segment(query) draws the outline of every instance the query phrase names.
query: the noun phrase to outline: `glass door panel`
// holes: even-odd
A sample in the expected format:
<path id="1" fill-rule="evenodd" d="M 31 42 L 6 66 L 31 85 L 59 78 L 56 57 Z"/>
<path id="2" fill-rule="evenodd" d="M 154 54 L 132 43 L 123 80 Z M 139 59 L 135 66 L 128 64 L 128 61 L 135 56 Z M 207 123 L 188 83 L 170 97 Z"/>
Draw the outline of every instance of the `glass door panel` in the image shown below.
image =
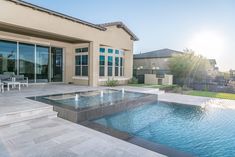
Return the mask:
<path id="1" fill-rule="evenodd" d="M 48 47 L 38 46 L 36 48 L 36 81 L 37 83 L 48 82 L 49 80 L 49 49 Z"/>
<path id="2" fill-rule="evenodd" d="M 51 82 L 62 82 L 63 80 L 63 49 L 61 48 L 52 47 L 51 50 Z"/>
<path id="3" fill-rule="evenodd" d="M 19 74 L 21 75 L 25 75 L 23 76 L 28 77 L 30 83 L 35 82 L 35 45 L 25 44 L 20 43 L 19 46 Z"/>
<path id="4" fill-rule="evenodd" d="M 4 41 L 0 40 L 0 74 L 2 74 L 6 72 L 11 73 L 17 74 L 17 43 L 15 42 Z"/>

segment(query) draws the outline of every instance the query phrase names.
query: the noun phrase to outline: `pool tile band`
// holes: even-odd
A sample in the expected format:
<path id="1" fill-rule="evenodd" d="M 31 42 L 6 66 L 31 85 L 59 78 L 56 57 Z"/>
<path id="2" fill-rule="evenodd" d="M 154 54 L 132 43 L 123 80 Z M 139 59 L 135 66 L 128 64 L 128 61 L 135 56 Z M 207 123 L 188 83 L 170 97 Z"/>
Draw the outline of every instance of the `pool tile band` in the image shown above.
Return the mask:
<path id="1" fill-rule="evenodd" d="M 152 102 L 156 102 L 156 96 L 154 95 L 145 95 L 147 96 L 136 98 L 136 99 L 131 101 L 129 100 L 125 100 L 117 102 L 112 105 L 101 105 L 97 107 L 94 108 L 94 107 L 78 111 L 71 110 L 63 107 L 64 106 L 60 106 L 54 105 L 53 107 L 54 111 L 58 112 L 58 117 L 77 123 L 84 122 L 84 121 L 96 119 L 101 117 L 117 113 L 123 111 L 138 107 L 143 105 L 147 103 L 146 102 L 150 103 Z"/>

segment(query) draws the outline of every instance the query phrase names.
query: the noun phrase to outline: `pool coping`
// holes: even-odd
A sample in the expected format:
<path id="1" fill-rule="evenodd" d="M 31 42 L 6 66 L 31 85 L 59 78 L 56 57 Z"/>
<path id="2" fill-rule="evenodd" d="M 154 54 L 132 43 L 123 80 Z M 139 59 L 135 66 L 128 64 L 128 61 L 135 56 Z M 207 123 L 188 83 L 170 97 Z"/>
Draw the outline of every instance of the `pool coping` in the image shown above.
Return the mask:
<path id="1" fill-rule="evenodd" d="M 169 157 L 194 157 L 194 155 L 190 154 L 191 153 L 181 151 L 161 144 L 152 142 L 136 136 L 129 134 L 128 132 L 122 131 L 112 128 L 93 122 L 95 120 L 100 118 L 96 118 L 90 120 L 79 123 L 78 124 L 82 125 L 89 128 L 103 133 L 119 139 L 136 145 L 155 152 L 158 153 L 165 155 Z M 196 105 L 184 103 L 185 104 L 182 103 L 170 101 L 160 100 L 156 100 L 151 102 L 146 102 L 151 104 L 155 102 L 163 102 L 169 104 L 169 105 L 173 103 L 174 105 L 178 105 L 188 107 L 195 107 L 199 108 L 203 107 L 200 105 Z M 126 108 L 126 110 L 128 110 L 133 109 L 131 108 Z M 113 113 L 113 114 L 117 114 L 120 112 L 115 112 L 117 113 Z M 137 106 L 135 106 L 134 108 L 139 107 Z M 146 104 L 144 104 L 140 105 L 141 106 Z M 153 94 L 148 94 L 151 95 Z M 119 111 L 122 112 L 124 111 Z M 110 115 L 105 115 L 108 116 Z"/>
<path id="2" fill-rule="evenodd" d="M 74 111 L 84 111 L 86 110 L 98 108 L 104 106 L 108 106 L 112 105 L 109 103 L 105 103 L 96 105 L 97 106 L 92 106 L 80 108 L 74 109 L 74 107 L 62 104 L 58 103 L 60 102 L 55 102 L 55 101 L 44 98 L 44 97 L 55 96 L 62 95 L 62 94 L 66 95 L 73 94 L 78 94 L 80 93 L 102 91 L 100 90 L 89 90 L 85 91 L 74 92 L 66 93 L 56 94 L 46 95 L 36 96 L 28 97 L 25 98 L 35 101 L 41 102 L 49 105 L 61 107 Z M 118 103 L 127 101 L 131 101 L 133 100 L 128 100 L 128 99 L 126 100 L 118 100 L 111 103 Z M 144 95 L 140 96 L 142 97 L 150 95 L 155 95 L 153 94 L 140 93 Z M 121 90 L 115 89 L 110 88 L 108 89 L 103 89 L 106 90 L 119 91 Z M 137 93 L 139 92 L 125 91 L 127 93 Z"/>
<path id="3" fill-rule="evenodd" d="M 100 124 L 90 121 L 84 121 L 86 122 L 79 123 L 79 124 L 89 128 L 103 133 L 113 137 L 130 143 L 144 148 L 160 154 L 165 155 L 169 157 L 194 157 L 194 156 L 188 153 L 171 148 L 165 145 L 160 144 L 149 141 L 139 137 L 134 136 L 126 132 L 115 129 L 108 127 L 106 127 Z"/>
<path id="4" fill-rule="evenodd" d="M 76 123 L 84 122 L 84 121 L 96 119 L 100 118 L 104 116 L 110 115 L 127 110 L 140 106 L 144 105 L 145 102 L 156 102 L 156 99 L 154 95 L 149 95 L 138 98 L 135 99 L 137 100 L 127 100 L 116 102 L 115 104 L 111 105 L 103 106 L 99 106 L 95 108 L 85 109 L 87 110 L 75 111 L 71 110 L 58 106 L 53 106 L 54 111 L 58 112 L 58 117 L 60 117 Z"/>
<path id="5" fill-rule="evenodd" d="M 134 100 L 126 99 L 115 101 L 111 103 L 105 103 L 94 106 L 77 109 L 74 108 L 74 107 L 58 103 L 58 102 L 51 100 L 46 99 L 43 97 L 62 95 L 60 94 L 48 95 L 36 97 L 28 97 L 28 99 L 48 104 L 53 106 L 53 110 L 57 112 L 58 112 L 58 117 L 68 120 L 72 122 L 77 123 L 83 122 L 89 120 L 95 119 L 108 115 L 114 114 L 122 111 L 140 106 L 147 102 L 156 102 L 157 98 L 156 95 L 152 94 L 147 94 L 141 93 L 144 94 L 140 96 L 135 98 Z M 83 92 L 75 92 L 71 93 L 65 93 L 68 94 L 85 93 Z M 126 93 L 136 93 L 134 92 L 126 91 Z M 118 90 L 108 89 L 114 91 L 120 91 Z M 96 91 L 100 91 L 98 90 L 92 90 L 92 92 Z M 87 91 L 85 92 L 89 92 L 91 91 Z"/>

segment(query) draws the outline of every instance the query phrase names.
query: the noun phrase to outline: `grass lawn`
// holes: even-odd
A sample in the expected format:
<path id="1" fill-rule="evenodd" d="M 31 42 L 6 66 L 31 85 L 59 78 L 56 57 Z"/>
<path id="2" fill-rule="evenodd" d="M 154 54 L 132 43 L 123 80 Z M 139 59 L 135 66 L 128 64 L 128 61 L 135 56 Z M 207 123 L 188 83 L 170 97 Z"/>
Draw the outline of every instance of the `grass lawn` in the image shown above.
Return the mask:
<path id="1" fill-rule="evenodd" d="M 185 93 L 185 94 L 195 96 L 210 97 L 215 98 L 228 99 L 235 100 L 235 94 L 225 93 L 210 92 L 204 91 L 197 91 L 193 90 L 195 91 L 190 91 Z"/>
<path id="2" fill-rule="evenodd" d="M 160 85 L 146 84 L 128 84 L 129 86 L 138 87 L 153 88 L 157 88 L 161 89 L 170 88 L 176 87 L 178 85 Z"/>
<path id="3" fill-rule="evenodd" d="M 194 90 L 190 91 L 183 91 L 183 94 L 194 96 L 198 96 L 207 97 L 215 98 L 228 99 L 235 100 L 235 94 L 227 93 L 219 93 L 215 92 L 201 91 Z M 179 86 L 175 85 L 155 85 L 139 84 L 129 84 L 129 86 L 137 87 L 154 88 L 158 88 L 162 90 L 165 90 L 170 89 L 170 93 L 175 87 L 175 89 Z"/>

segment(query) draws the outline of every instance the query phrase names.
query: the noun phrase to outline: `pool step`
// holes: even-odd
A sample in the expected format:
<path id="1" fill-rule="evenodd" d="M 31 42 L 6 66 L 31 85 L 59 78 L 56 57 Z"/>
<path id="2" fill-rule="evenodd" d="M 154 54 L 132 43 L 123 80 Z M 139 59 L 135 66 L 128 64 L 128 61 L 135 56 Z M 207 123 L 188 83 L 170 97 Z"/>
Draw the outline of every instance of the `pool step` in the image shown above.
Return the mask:
<path id="1" fill-rule="evenodd" d="M 140 93 L 153 94 L 163 94 L 166 92 L 162 90 L 161 90 L 158 88 L 150 88 L 136 87 L 124 87 L 125 91 L 136 92 Z"/>
<path id="2" fill-rule="evenodd" d="M 22 122 L 34 119 L 46 117 L 50 118 L 57 117 L 57 112 L 53 111 L 53 107 L 51 106 L 47 107 L 45 107 L 29 110 L 28 110 L 17 112 L 2 114 L 0 116 L 0 126 L 9 125 L 16 123 Z"/>

